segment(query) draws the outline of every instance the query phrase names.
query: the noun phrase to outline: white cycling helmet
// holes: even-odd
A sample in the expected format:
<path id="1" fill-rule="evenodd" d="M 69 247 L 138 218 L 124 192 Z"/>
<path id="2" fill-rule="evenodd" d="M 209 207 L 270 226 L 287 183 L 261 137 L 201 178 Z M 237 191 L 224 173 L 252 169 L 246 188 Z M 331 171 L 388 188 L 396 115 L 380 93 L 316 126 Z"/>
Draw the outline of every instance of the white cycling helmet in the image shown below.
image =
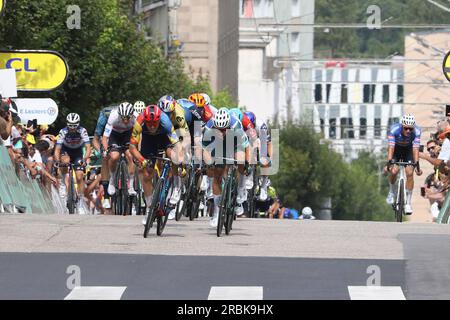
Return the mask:
<path id="1" fill-rule="evenodd" d="M 67 117 L 66 119 L 68 127 L 69 126 L 75 126 L 80 124 L 80 116 L 76 113 L 70 113 Z"/>
<path id="2" fill-rule="evenodd" d="M 415 117 L 411 114 L 406 114 L 408 115 L 404 115 L 401 120 L 401 124 L 407 126 L 414 126 L 416 122 L 415 121 Z"/>
<path id="3" fill-rule="evenodd" d="M 130 117 L 132 116 L 134 112 L 134 108 L 132 104 L 127 102 L 123 102 L 125 103 L 120 104 L 118 110 L 118 112 L 119 116 L 124 117 Z"/>
<path id="4" fill-rule="evenodd" d="M 230 111 L 226 108 L 221 108 L 215 114 L 213 119 L 214 127 L 218 129 L 225 129 L 229 127 L 231 120 Z"/>
<path id="5" fill-rule="evenodd" d="M 209 95 L 205 93 L 200 94 L 204 97 L 205 101 L 205 105 L 208 105 L 208 107 L 211 103 L 211 99 Z"/>
<path id="6" fill-rule="evenodd" d="M 145 102 L 141 101 L 136 101 L 138 102 L 135 102 L 134 106 L 134 110 L 139 114 L 141 114 L 146 107 Z"/>
<path id="7" fill-rule="evenodd" d="M 305 216 L 311 216 L 312 214 L 313 213 L 311 208 L 309 207 L 304 207 L 302 210 L 302 214 Z"/>

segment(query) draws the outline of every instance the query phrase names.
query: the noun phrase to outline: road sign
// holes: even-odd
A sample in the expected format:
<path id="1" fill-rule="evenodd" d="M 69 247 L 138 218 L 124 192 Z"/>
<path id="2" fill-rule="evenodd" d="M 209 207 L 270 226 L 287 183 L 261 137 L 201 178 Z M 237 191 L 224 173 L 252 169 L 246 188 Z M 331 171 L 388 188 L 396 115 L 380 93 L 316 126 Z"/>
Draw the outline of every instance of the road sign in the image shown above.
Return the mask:
<path id="1" fill-rule="evenodd" d="M 16 69 L 17 90 L 22 91 L 48 91 L 56 89 L 66 81 L 69 71 L 68 66 L 63 56 L 56 52 L 43 50 L 24 50 L 6 51 L 0 50 L 0 69 Z"/>
<path id="2" fill-rule="evenodd" d="M 19 115 L 22 123 L 26 123 L 30 120 L 37 119 L 37 122 L 39 125 L 44 124 L 50 125 L 56 121 L 58 114 L 58 107 L 55 101 L 51 99 L 13 99 L 17 106 Z"/>
<path id="3" fill-rule="evenodd" d="M 0 92 L 3 98 L 17 97 L 16 80 L 16 75 L 14 71 L 15 70 L 11 70 L 5 69 L 4 70 L 0 70 Z"/>
<path id="4" fill-rule="evenodd" d="M 0 14 L 2 13 L 5 7 L 6 0 L 0 0 Z"/>
<path id="5" fill-rule="evenodd" d="M 449 51 L 446 56 L 443 63 L 443 71 L 445 76 L 450 83 L 450 51 Z"/>

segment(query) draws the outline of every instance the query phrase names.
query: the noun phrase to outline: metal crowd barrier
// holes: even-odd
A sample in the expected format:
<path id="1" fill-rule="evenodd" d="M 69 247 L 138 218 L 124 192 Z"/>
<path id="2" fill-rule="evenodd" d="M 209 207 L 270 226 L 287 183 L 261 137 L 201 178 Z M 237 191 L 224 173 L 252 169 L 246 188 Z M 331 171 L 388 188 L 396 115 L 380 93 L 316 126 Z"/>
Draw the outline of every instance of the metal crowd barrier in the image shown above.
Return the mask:
<path id="1" fill-rule="evenodd" d="M 450 224 L 450 192 L 447 192 L 444 203 L 440 211 L 436 222 L 440 224 Z"/>
<path id="2" fill-rule="evenodd" d="M 11 161 L 7 150 L 4 145 L 0 145 L 0 210 L 3 212 L 15 213 L 19 212 L 26 213 L 54 213 L 58 212 L 57 208 L 55 205 L 54 195 L 49 192 L 46 188 L 39 184 L 36 180 L 28 178 L 25 174 L 21 173 L 19 178 L 16 174 L 15 167 Z"/>

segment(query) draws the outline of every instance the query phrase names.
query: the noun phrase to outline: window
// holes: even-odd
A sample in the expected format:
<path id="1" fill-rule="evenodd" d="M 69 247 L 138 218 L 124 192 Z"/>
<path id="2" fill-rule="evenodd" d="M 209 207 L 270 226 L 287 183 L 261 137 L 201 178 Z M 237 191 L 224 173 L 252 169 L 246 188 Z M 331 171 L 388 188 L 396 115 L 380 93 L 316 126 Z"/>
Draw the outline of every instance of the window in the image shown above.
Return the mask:
<path id="1" fill-rule="evenodd" d="M 341 139 L 354 139 L 353 121 L 352 118 L 341 118 Z"/>
<path id="2" fill-rule="evenodd" d="M 336 118 L 333 118 L 329 120 L 329 126 L 330 124 L 329 131 L 329 138 L 331 139 L 335 139 L 336 137 Z"/>
<path id="3" fill-rule="evenodd" d="M 315 87 L 315 102 L 322 102 L 322 85 L 320 84 L 316 84 Z"/>
<path id="4" fill-rule="evenodd" d="M 363 101 L 365 103 L 374 103 L 375 87 L 377 86 L 373 85 L 370 85 L 366 84 L 365 86 L 364 84 Z"/>
<path id="5" fill-rule="evenodd" d="M 348 85 L 346 84 L 342 84 L 341 87 L 341 103 L 347 103 L 348 101 Z"/>
<path id="6" fill-rule="evenodd" d="M 404 101 L 404 89 L 403 85 L 398 85 L 397 94 L 397 102 L 399 103 L 403 103 Z"/>
<path id="7" fill-rule="evenodd" d="M 330 94 L 331 90 L 331 84 L 327 84 L 326 87 L 326 102 L 329 103 Z"/>
<path id="8" fill-rule="evenodd" d="M 379 118 L 375 118 L 374 121 L 374 136 L 377 137 L 381 137 L 381 119 Z"/>
<path id="9" fill-rule="evenodd" d="M 300 37 L 298 32 L 295 32 L 291 33 L 290 49 L 291 53 L 299 53 L 300 51 Z"/>
<path id="10" fill-rule="evenodd" d="M 291 11 L 292 13 L 292 17 L 299 17 L 301 16 L 300 12 L 301 12 L 300 0 L 291 0 L 292 2 L 292 6 Z"/>
<path id="11" fill-rule="evenodd" d="M 256 18 L 263 18 L 274 17 L 274 5 L 273 0 L 247 0 L 253 4 L 253 17 Z"/>
<path id="12" fill-rule="evenodd" d="M 365 138 L 367 133 L 367 119 L 365 118 L 360 118 L 360 138 Z"/>
<path id="13" fill-rule="evenodd" d="M 253 4 L 253 0 L 240 0 L 240 17 L 243 18 L 253 18 L 254 13 Z"/>
<path id="14" fill-rule="evenodd" d="M 399 118 L 397 117 L 393 117 L 395 118 L 389 118 L 388 121 L 388 129 L 393 125 L 397 123 L 399 123 Z"/>
<path id="15" fill-rule="evenodd" d="M 390 95 L 389 90 L 390 90 L 389 85 L 383 85 L 383 103 L 389 103 L 390 99 Z"/>
<path id="16" fill-rule="evenodd" d="M 324 131 L 325 133 L 324 128 L 325 123 L 324 119 L 321 118 L 320 121 L 320 126 L 321 134 L 324 135 Z"/>

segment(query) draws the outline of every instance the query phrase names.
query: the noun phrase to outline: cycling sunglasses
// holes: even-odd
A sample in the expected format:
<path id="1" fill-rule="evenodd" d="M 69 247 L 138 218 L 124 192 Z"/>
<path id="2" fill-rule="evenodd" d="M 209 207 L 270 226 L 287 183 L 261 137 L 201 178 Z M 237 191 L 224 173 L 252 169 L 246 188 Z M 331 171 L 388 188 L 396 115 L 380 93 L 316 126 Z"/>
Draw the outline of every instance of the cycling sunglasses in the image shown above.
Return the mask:
<path id="1" fill-rule="evenodd" d="M 430 152 L 436 148 L 436 146 L 431 147 L 427 148 L 428 152 Z"/>
<path id="2" fill-rule="evenodd" d="M 121 119 L 124 121 L 132 119 L 131 118 L 131 116 L 122 116 Z"/>
<path id="3" fill-rule="evenodd" d="M 78 125 L 68 125 L 66 126 L 70 129 L 74 129 L 78 128 Z"/>
<path id="4" fill-rule="evenodd" d="M 404 127 L 402 128 L 406 131 L 413 131 L 414 129 L 414 127 Z"/>

